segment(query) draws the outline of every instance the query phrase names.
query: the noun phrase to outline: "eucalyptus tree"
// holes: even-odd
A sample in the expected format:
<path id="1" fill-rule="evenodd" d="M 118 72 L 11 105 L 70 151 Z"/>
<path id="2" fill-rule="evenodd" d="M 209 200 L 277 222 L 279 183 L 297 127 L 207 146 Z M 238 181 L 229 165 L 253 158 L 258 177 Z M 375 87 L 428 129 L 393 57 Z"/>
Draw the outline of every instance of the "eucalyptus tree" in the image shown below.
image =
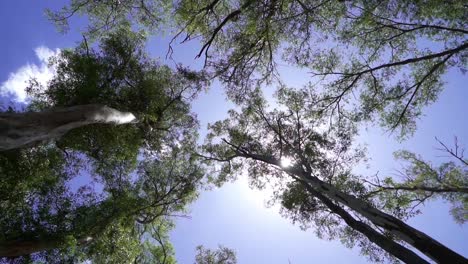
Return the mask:
<path id="1" fill-rule="evenodd" d="M 237 262 L 236 254 L 233 250 L 223 246 L 219 245 L 218 249 L 214 250 L 208 249 L 200 245 L 196 249 L 197 253 L 195 257 L 195 264 L 236 264 Z"/>
<path id="2" fill-rule="evenodd" d="M 0 256 L 12 258 L 20 262 L 32 259 L 36 261 L 43 260 L 49 263 L 62 263 L 66 261 L 80 261 L 91 260 L 95 263 L 111 263 L 141 261 L 138 263 L 175 263 L 173 250 L 169 242 L 168 233 L 173 226 L 172 219 L 174 215 L 184 213 L 185 206 L 196 197 L 197 188 L 203 175 L 203 171 L 196 160 L 191 155 L 187 148 L 175 146 L 154 157 L 146 157 L 145 161 L 141 162 L 135 172 L 136 179 L 121 179 L 119 184 L 102 192 L 94 191 L 88 184 L 73 192 L 65 179 L 70 176 L 66 168 L 49 177 L 56 182 L 45 181 L 32 185 L 23 199 L 7 199 L 2 202 L 2 215 L 0 223 L 2 231 L 0 242 Z M 115 177 L 125 177 L 124 172 L 118 169 L 113 171 Z M 22 164 L 25 170 L 28 164 Z"/>
<path id="3" fill-rule="evenodd" d="M 281 204 L 283 214 L 305 228 L 314 226 L 319 237 L 338 238 L 347 246 L 359 246 L 363 255 L 367 255 L 372 261 L 381 262 L 386 255 L 397 258 L 407 263 L 428 263 L 418 253 L 438 262 L 466 263 L 466 258 L 448 248 L 427 234 L 408 225 L 405 220 L 413 215 L 409 202 L 397 201 L 398 206 L 394 206 L 386 200 L 370 193 L 376 189 L 367 183 L 366 179 L 352 171 L 353 166 L 363 157 L 363 150 L 353 145 L 353 137 L 356 133 L 355 124 L 346 120 L 331 126 L 329 117 L 322 114 L 321 107 L 316 102 L 317 95 L 311 90 L 304 89 L 298 91 L 282 87 L 277 93 L 278 107 L 273 110 L 258 93 L 249 94 L 249 101 L 238 111 L 231 110 L 227 119 L 215 123 L 210 126 L 210 132 L 202 155 L 209 163 L 213 163 L 213 181 L 220 183 L 234 179 L 242 174 L 246 175 L 253 186 L 261 188 L 269 184 L 273 189 L 273 200 Z"/>
<path id="4" fill-rule="evenodd" d="M 98 49 L 90 49 L 85 41 L 77 49 L 64 51 L 50 62 L 57 68 L 56 76 L 44 87 L 33 80 L 28 90 L 33 99 L 29 111 L 34 112 L 41 112 L 48 109 L 73 107 L 77 105 L 97 104 L 132 113 L 139 122 L 116 126 L 101 124 L 93 124 L 75 129 L 54 141 L 56 147 L 63 150 L 66 156 L 69 150 L 78 151 L 91 158 L 97 170 L 101 173 L 112 170 L 115 166 L 134 166 L 139 152 L 144 151 L 159 151 L 163 145 L 171 144 L 192 133 L 197 124 L 195 117 L 190 111 L 189 102 L 208 84 L 203 75 L 180 67 L 176 71 L 149 58 L 144 50 L 145 37 L 139 33 L 132 32 L 128 29 L 122 29 L 102 41 Z"/>
<path id="5" fill-rule="evenodd" d="M 115 126 L 98 122 L 75 128 L 57 138 L 37 141 L 25 147 L 0 152 L 0 255 L 5 262 L 13 258 L 20 263 L 34 260 L 55 263 L 93 261 L 97 263 L 113 263 L 138 261 L 142 263 L 174 263 L 174 253 L 168 238 L 168 232 L 173 227 L 172 218 L 184 214 L 185 206 L 195 198 L 204 172 L 193 153 L 196 143 L 198 124 L 196 118 L 190 111 L 190 101 L 203 89 L 207 82 L 203 75 L 180 67 L 172 69 L 149 58 L 144 51 L 144 35 L 122 28 L 102 39 L 95 49 L 88 47 L 86 41 L 73 50 L 66 50 L 51 61 L 57 72 L 53 79 L 44 86 L 32 80 L 28 89 L 32 101 L 25 115 L 36 113 L 56 112 L 80 106 L 104 106 L 130 113 L 139 121 Z M 85 118 L 87 112 L 80 112 Z"/>
<path id="6" fill-rule="evenodd" d="M 245 93 L 257 84 L 281 79 L 277 70 L 278 62 L 312 71 L 310 82 L 322 81 L 323 93 L 317 100 L 323 111 L 330 113 L 345 113 L 344 108 L 356 110 L 346 116 L 355 120 L 372 120 L 378 116 L 381 124 L 391 130 L 399 129 L 401 138 L 415 130 L 415 121 L 422 113 L 423 108 L 436 100 L 443 88 L 443 76 L 449 69 L 459 69 L 464 72 L 466 67 L 467 41 L 467 7 L 465 1 L 408 1 L 404 0 L 366 1 L 294 0 L 281 1 L 273 0 L 258 1 L 246 0 L 230 1 L 210 0 L 166 2 L 153 0 L 137 1 L 101 1 L 73 0 L 69 5 L 58 11 L 49 11 L 51 19 L 63 28 L 74 14 L 87 15 L 89 19 L 88 35 L 99 36 L 96 32 L 105 32 L 118 28 L 121 24 L 130 23 L 155 33 L 168 28 L 175 29 L 173 41 L 201 40 L 201 47 L 197 57 L 204 57 L 206 66 L 210 73 L 225 82 L 230 98 L 238 102 L 244 100 Z M 167 19 L 169 11 L 174 21 Z M 358 100 L 353 99 L 352 94 L 358 94 Z"/>

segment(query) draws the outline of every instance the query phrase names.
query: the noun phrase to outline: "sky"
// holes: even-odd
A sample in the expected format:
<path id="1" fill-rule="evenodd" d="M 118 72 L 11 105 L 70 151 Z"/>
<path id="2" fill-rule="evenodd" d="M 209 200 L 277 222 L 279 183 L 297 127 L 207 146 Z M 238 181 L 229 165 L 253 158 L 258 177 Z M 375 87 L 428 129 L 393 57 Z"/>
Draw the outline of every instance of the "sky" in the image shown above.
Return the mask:
<path id="1" fill-rule="evenodd" d="M 219 243 L 236 250 L 239 263 L 292 263 L 296 264 L 311 263 L 367 263 L 366 259 L 359 255 L 359 250 L 346 248 L 337 241 L 328 241 L 317 238 L 312 230 L 304 231 L 279 215 L 278 207 L 266 208 L 268 195 L 248 187 L 246 179 L 241 178 L 236 183 L 229 183 L 220 188 L 202 193 L 199 199 L 190 206 L 190 219 L 178 218 L 176 227 L 171 236 L 179 263 L 193 263 L 196 246 L 201 244 L 214 249 Z M 12 103 L 19 104 L 28 101 L 23 89 L 29 77 L 34 76 L 44 82 L 50 78 L 54 70 L 48 67 L 46 62 L 48 57 L 57 53 L 58 49 L 71 48 L 82 38 L 76 30 L 65 35 L 58 33 L 55 27 L 45 18 L 44 11 L 46 7 L 54 9 L 62 6 L 62 1 L 42 1 L 16 0 L 14 1 L 0 1 L 0 35 L 2 39 L 0 43 L 0 108 Z M 367 144 L 370 160 L 368 169 L 362 169 L 362 173 L 372 174 L 379 171 L 379 175 L 385 176 L 394 174 L 402 165 L 394 159 L 392 153 L 397 150 L 406 149 L 417 153 L 436 164 L 444 161 L 436 149 L 435 136 L 447 143 L 451 143 L 454 136 L 458 136 L 461 143 L 468 147 L 468 124 L 466 120 L 467 77 L 456 71 L 452 71 L 445 75 L 446 87 L 436 103 L 425 109 L 425 114 L 418 123 L 418 129 L 414 136 L 403 142 L 396 141 L 394 136 L 379 128 L 370 126 L 361 130 L 359 141 Z M 427 204 L 423 209 L 423 214 L 409 220 L 409 224 L 432 236 L 449 247 L 468 257 L 468 228 L 455 224 L 448 212 L 448 205 L 438 200 Z M 222 88 L 219 83 L 215 82 L 208 93 L 201 95 L 193 105 L 193 110 L 198 116 L 204 133 L 207 123 L 222 119 L 232 104 L 226 101 Z M 192 67 L 200 67 L 202 62 L 194 58 L 199 44 L 193 42 L 182 46 L 177 46 L 174 53 L 174 60 Z M 148 51 L 164 63 L 172 64 L 163 58 L 167 50 L 167 39 L 154 37 L 148 44 Z M 289 68 L 283 68 L 286 77 L 284 81 L 291 85 L 298 85 L 308 78 L 306 74 Z"/>

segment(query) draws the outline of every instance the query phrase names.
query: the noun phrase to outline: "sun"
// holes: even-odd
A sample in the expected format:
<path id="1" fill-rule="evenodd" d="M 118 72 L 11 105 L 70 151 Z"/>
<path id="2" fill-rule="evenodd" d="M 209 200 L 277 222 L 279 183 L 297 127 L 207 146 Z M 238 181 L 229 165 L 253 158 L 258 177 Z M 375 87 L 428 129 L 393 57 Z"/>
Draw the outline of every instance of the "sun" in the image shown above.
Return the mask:
<path id="1" fill-rule="evenodd" d="M 288 157 L 282 157 L 280 162 L 281 166 L 281 167 L 286 168 L 291 166 L 292 164 L 292 159 Z"/>

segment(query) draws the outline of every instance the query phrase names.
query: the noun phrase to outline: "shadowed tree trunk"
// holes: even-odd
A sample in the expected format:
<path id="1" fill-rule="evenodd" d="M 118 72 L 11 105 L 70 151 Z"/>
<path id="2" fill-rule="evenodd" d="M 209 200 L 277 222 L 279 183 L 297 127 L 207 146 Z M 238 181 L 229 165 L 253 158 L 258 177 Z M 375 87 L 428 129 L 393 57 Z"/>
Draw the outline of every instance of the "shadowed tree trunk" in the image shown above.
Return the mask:
<path id="1" fill-rule="evenodd" d="M 47 239 L 42 240 L 33 239 L 29 240 L 25 240 L 9 241 L 5 243 L 0 244 L 0 257 L 14 257 L 31 254 L 37 252 L 58 247 L 64 241 L 54 239 L 46 240 Z"/>
<path id="2" fill-rule="evenodd" d="M 72 129 L 91 124 L 101 123 L 122 124 L 135 122 L 136 118 L 132 113 L 126 112 L 121 112 L 115 109 L 103 105 L 95 104 L 81 105 L 63 108 L 56 108 L 41 112 L 11 113 L 0 113 L 0 151 L 24 147 L 39 141 L 54 139 L 62 136 Z"/>
<path id="3" fill-rule="evenodd" d="M 22 240 L 8 241 L 0 244 L 0 257 L 10 257 L 12 258 L 20 256 L 29 255 L 41 251 L 54 249 L 64 245 L 64 241 L 63 237 L 59 238 L 55 238 L 51 237 L 52 238 L 34 239 Z M 94 238 L 91 237 L 87 237 L 77 240 L 78 245 L 83 245 L 89 242 Z"/>

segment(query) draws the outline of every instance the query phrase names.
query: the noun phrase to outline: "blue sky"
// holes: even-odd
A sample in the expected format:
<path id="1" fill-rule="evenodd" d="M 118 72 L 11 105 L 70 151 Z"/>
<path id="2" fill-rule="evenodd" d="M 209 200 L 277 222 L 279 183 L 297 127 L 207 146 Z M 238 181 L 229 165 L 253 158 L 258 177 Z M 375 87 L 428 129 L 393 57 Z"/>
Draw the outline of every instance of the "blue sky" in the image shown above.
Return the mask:
<path id="1" fill-rule="evenodd" d="M 178 219 L 176 228 L 171 235 L 179 264 L 192 263 L 196 246 L 201 244 L 212 248 L 222 244 L 237 251 L 239 263 L 292 263 L 296 264 L 309 263 L 367 263 L 364 257 L 359 256 L 358 250 L 346 248 L 336 241 L 327 241 L 316 238 L 312 230 L 304 232 L 279 215 L 277 207 L 266 208 L 265 203 L 269 196 L 264 193 L 249 189 L 245 179 L 241 179 L 237 182 L 227 184 L 221 188 L 202 193 L 200 197 L 191 207 L 191 219 Z M 50 73 L 44 63 L 38 56 L 44 58 L 59 48 L 73 47 L 82 38 L 75 30 L 66 35 L 59 34 L 51 23 L 44 16 L 44 7 L 56 8 L 62 6 L 61 1 L 42 1 L 16 0 L 14 1 L 0 1 L 0 35 L 2 39 L 0 43 L 0 105 L 11 99 L 14 92 L 19 93 L 24 85 L 24 78 L 29 74 L 41 75 L 45 79 Z M 467 77 L 456 71 L 451 71 L 444 77 L 447 83 L 446 88 L 435 104 L 425 110 L 425 115 L 418 123 L 418 130 L 412 138 L 400 143 L 394 140 L 393 136 L 382 130 L 371 126 L 361 132 L 360 141 L 367 143 L 370 160 L 370 169 L 361 172 L 370 174 L 378 171 L 382 177 L 393 173 L 402 165 L 393 159 L 392 152 L 401 149 L 407 149 L 415 152 L 432 161 L 436 164 L 443 161 L 436 149 L 435 136 L 448 143 L 452 142 L 454 136 L 458 136 L 461 143 L 468 147 L 468 125 L 466 121 L 466 100 L 468 96 L 466 85 Z M 429 202 L 423 210 L 423 214 L 410 220 L 410 224 L 437 239 L 441 242 L 468 257 L 468 228 L 455 224 L 448 214 L 448 206 L 441 202 Z M 208 122 L 213 122 L 224 117 L 226 112 L 232 105 L 225 100 L 223 90 L 216 82 L 208 93 L 200 96 L 193 106 L 204 129 Z M 174 59 L 190 66 L 199 67 L 202 61 L 194 59 L 198 46 L 196 42 L 175 48 Z M 160 56 L 164 63 L 173 63 L 164 61 L 167 39 L 153 38 L 147 46 L 153 56 Z M 308 76 L 290 69 L 282 69 L 288 72 L 286 82 L 292 85 L 297 85 L 303 80 L 307 80 Z"/>

